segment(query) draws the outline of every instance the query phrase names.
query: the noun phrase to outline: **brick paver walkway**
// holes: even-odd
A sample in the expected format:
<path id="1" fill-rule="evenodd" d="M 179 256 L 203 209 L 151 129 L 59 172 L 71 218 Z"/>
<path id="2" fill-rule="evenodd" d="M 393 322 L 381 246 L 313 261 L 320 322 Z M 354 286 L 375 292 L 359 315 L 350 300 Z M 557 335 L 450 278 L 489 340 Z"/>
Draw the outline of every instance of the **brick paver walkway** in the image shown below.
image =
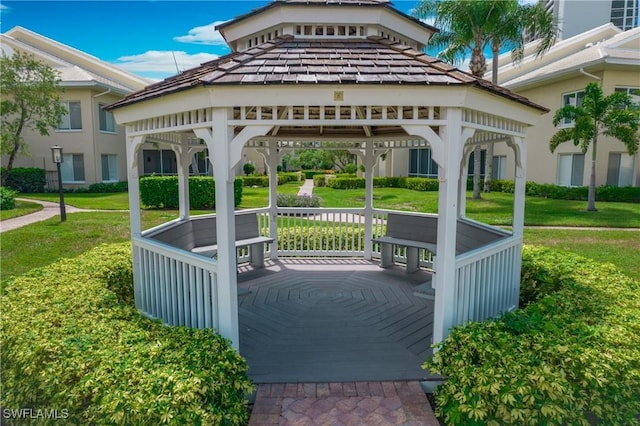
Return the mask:
<path id="1" fill-rule="evenodd" d="M 261 384 L 258 389 L 250 420 L 249 426 L 294 426 L 329 425 L 334 426 L 349 425 L 376 426 L 380 425 L 431 426 L 439 426 L 438 422 L 434 415 L 424 392 L 418 381 L 399 381 L 397 382 L 361 382 L 302 384 Z"/>

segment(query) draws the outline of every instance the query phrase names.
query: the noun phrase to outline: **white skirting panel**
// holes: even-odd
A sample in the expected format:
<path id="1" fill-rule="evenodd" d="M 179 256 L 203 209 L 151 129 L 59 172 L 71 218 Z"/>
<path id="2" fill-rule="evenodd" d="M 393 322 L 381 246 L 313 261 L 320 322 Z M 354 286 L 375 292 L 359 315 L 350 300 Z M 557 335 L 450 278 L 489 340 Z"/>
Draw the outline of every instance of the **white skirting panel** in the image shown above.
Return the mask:
<path id="1" fill-rule="evenodd" d="M 174 250 L 148 239 L 133 238 L 134 260 L 134 289 L 137 308 L 150 317 L 157 318 L 170 325 L 194 328 L 218 328 L 219 321 L 218 300 L 217 265 L 213 259 L 209 259 L 178 249 Z"/>
<path id="2" fill-rule="evenodd" d="M 517 308 L 519 295 L 521 262 L 522 242 L 520 237 L 512 236 L 463 254 L 456 257 L 457 269 L 456 290 L 456 305 L 449 308 L 456 311 L 456 324 L 460 325 L 470 321 L 481 321 L 498 316 L 503 313 Z"/>

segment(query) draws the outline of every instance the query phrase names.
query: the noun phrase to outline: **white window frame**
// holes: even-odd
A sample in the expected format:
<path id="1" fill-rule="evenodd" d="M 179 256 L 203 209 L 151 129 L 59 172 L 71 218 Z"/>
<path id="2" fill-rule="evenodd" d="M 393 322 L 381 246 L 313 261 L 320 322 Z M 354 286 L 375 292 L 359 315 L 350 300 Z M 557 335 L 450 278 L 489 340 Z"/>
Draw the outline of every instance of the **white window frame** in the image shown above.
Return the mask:
<path id="1" fill-rule="evenodd" d="M 99 104 L 98 107 L 99 128 L 100 132 L 104 133 L 113 134 L 117 134 L 117 129 L 115 119 L 113 115 L 110 111 L 105 111 L 106 104 Z"/>
<path id="2" fill-rule="evenodd" d="M 492 179 L 501 180 L 506 179 L 506 165 L 507 155 L 498 155 L 493 157 L 492 172 Z"/>
<path id="3" fill-rule="evenodd" d="M 59 124 L 56 130 L 60 132 L 75 132 L 82 131 L 82 110 L 80 101 L 66 100 L 60 102 L 67 112 L 62 116 Z M 70 104 L 77 104 L 78 108 L 77 110 L 79 115 L 79 127 L 72 127 L 71 111 Z M 67 126 L 69 127 L 62 127 Z"/>
<path id="4" fill-rule="evenodd" d="M 632 102 L 636 105 L 640 106 L 640 87 L 626 86 L 618 86 L 614 88 L 614 92 L 622 92 L 628 94 L 631 98 Z"/>
<path id="5" fill-rule="evenodd" d="M 570 187 L 577 187 L 584 186 L 585 155 L 581 153 L 567 153 L 563 154 L 559 154 L 558 157 L 557 175 L 556 180 L 557 185 L 561 186 Z M 576 157 L 582 157 L 582 173 L 578 176 L 580 176 L 580 184 L 575 184 L 573 180 L 574 172 L 576 165 Z M 567 157 L 571 157 L 571 169 L 568 171 L 569 175 L 569 180 L 568 184 L 561 179 L 566 172 L 562 167 L 563 160 Z"/>
<path id="6" fill-rule="evenodd" d="M 563 92 L 561 100 L 562 102 L 562 107 L 569 105 L 578 106 L 579 108 L 582 104 L 582 100 L 584 97 L 584 90 L 580 90 L 576 91 L 564 93 Z M 574 127 L 574 120 L 569 120 L 565 118 L 561 123 L 561 127 Z"/>
<path id="7" fill-rule="evenodd" d="M 607 185 L 623 187 L 628 186 L 633 186 L 633 184 L 635 173 L 635 155 L 630 155 L 626 152 L 617 152 L 613 151 L 609 153 L 607 172 Z M 610 182 L 612 171 L 611 164 L 612 160 L 612 156 L 616 156 L 616 171 L 615 183 Z"/>
<path id="8" fill-rule="evenodd" d="M 101 154 L 101 174 L 103 183 L 118 183 L 118 158 L 116 154 Z M 106 159 L 107 166 L 106 171 L 108 175 L 108 179 L 105 179 L 105 161 Z"/>
<path id="9" fill-rule="evenodd" d="M 73 184 L 81 184 L 85 183 L 86 179 L 86 171 L 84 163 L 84 154 L 80 153 L 63 153 L 63 161 L 61 165 L 62 183 Z M 81 163 L 82 167 L 81 171 L 83 175 L 80 180 L 80 176 L 76 176 L 74 164 L 76 164 L 76 161 Z M 76 157 L 80 157 L 79 159 Z"/>

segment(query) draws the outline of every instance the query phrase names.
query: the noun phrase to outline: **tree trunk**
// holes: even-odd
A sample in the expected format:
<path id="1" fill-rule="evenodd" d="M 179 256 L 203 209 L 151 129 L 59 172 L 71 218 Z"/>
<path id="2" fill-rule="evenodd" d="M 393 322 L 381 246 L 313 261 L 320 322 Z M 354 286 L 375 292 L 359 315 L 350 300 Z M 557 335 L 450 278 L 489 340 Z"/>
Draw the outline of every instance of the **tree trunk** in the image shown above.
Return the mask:
<path id="1" fill-rule="evenodd" d="M 597 211 L 595 204 L 595 199 L 596 177 L 596 165 L 597 143 L 597 136 L 595 136 L 592 145 L 592 157 L 591 166 L 590 179 L 588 193 L 588 204 L 587 211 L 591 211 L 593 212 Z"/>
<path id="2" fill-rule="evenodd" d="M 481 145 L 476 145 L 474 149 L 474 164 L 473 187 L 473 194 L 472 199 L 476 200 L 481 199 L 480 189 L 481 167 Z"/>
<path id="3" fill-rule="evenodd" d="M 490 192 L 490 189 L 492 177 L 492 171 L 493 153 L 494 143 L 490 143 L 487 148 L 485 162 L 485 172 L 484 185 L 483 192 L 488 193 Z"/>

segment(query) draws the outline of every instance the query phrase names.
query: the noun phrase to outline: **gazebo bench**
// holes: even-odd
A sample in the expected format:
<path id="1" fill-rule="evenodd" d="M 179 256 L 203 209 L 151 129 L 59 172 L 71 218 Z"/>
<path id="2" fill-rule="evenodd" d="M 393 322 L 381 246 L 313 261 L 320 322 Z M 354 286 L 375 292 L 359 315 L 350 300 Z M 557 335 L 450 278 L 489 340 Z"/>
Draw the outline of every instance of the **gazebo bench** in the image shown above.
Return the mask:
<path id="1" fill-rule="evenodd" d="M 419 256 L 420 249 L 426 250 L 434 254 L 436 253 L 437 221 L 437 217 L 431 216 L 420 216 L 407 214 L 389 213 L 387 217 L 386 226 L 386 235 L 372 239 L 373 243 L 379 243 L 381 247 L 381 261 L 380 265 L 383 269 L 394 265 L 394 246 L 401 246 L 406 248 L 406 272 L 411 273 L 416 272 L 419 268 L 420 261 Z"/>
<path id="2" fill-rule="evenodd" d="M 271 243 L 275 240 L 269 237 L 261 236 L 258 227 L 257 216 L 254 212 L 235 215 L 235 231 L 236 235 L 235 248 L 245 247 L 249 247 L 249 252 L 250 264 L 255 267 L 264 267 L 264 243 Z M 210 244 L 194 246 L 190 251 L 197 254 L 208 257 L 214 257 L 217 253 L 218 244 L 215 239 Z M 212 221 L 211 225 L 215 230 L 215 216 L 209 219 Z"/>
<path id="3" fill-rule="evenodd" d="M 184 250 L 207 257 L 213 257 L 217 254 L 218 248 L 216 226 L 216 216 L 209 216 L 193 217 L 188 220 L 179 222 L 169 228 L 161 229 L 146 236 Z M 241 213 L 235 215 L 236 248 L 249 247 L 249 256 L 251 265 L 257 267 L 264 267 L 264 244 L 274 242 L 273 238 L 260 235 L 256 213 Z"/>

